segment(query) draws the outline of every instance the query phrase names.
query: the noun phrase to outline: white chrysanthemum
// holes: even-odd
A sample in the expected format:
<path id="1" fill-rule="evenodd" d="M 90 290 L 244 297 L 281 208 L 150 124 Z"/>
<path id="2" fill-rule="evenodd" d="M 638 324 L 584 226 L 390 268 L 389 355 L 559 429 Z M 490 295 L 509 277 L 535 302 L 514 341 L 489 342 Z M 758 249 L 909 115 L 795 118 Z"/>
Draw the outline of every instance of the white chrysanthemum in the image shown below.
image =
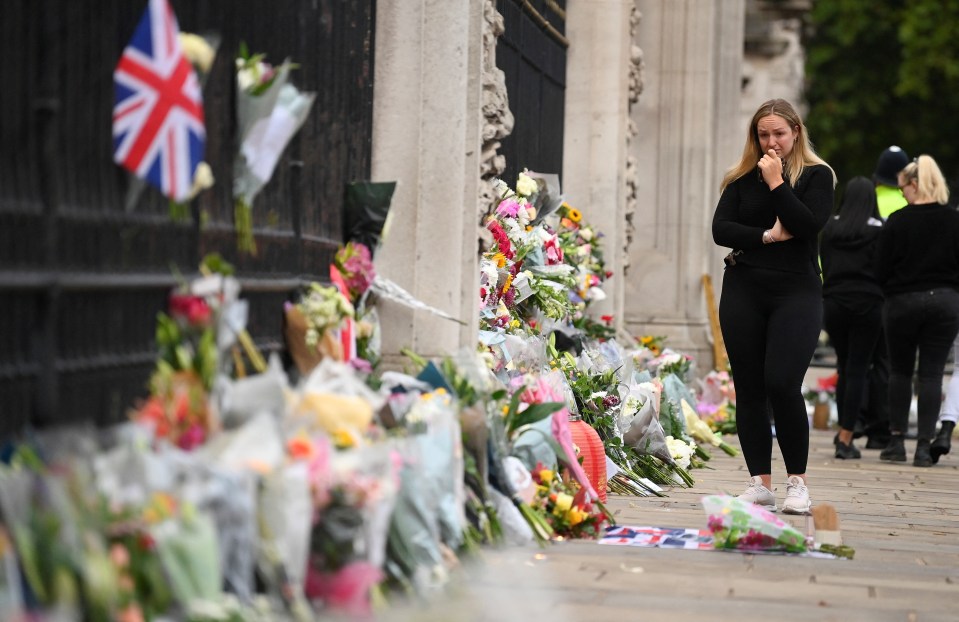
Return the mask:
<path id="1" fill-rule="evenodd" d="M 530 196 L 538 191 L 538 185 L 536 181 L 524 173 L 520 173 L 517 180 L 516 189 L 517 193 L 523 196 Z"/>
<path id="2" fill-rule="evenodd" d="M 666 444 L 671 456 L 677 464 L 679 466 L 684 469 L 688 469 L 690 465 L 692 456 L 694 452 L 695 447 L 671 436 L 665 436 Z"/>

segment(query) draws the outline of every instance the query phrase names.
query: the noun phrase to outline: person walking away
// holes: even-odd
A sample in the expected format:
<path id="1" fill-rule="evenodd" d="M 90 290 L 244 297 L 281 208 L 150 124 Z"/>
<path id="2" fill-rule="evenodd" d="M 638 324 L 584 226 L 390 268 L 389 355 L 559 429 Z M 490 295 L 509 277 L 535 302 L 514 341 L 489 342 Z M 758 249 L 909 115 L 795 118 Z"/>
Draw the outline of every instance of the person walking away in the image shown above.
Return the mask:
<path id="1" fill-rule="evenodd" d="M 822 327 L 822 286 L 818 268 L 818 235 L 832 212 L 836 174 L 815 152 L 802 119 L 789 102 L 777 98 L 763 103 L 751 118 L 741 159 L 725 175 L 711 227 L 715 244 L 732 249 L 727 257 L 719 308 L 720 325 L 737 391 L 737 430 L 751 479 L 740 498 L 775 511 L 777 502 L 771 487 L 772 430 L 766 402 L 771 406 L 777 440 L 784 459 L 787 481 L 783 512 L 795 514 L 809 513 L 810 499 L 806 481 L 809 441 L 809 424 L 801 387 Z"/>
<path id="2" fill-rule="evenodd" d="M 898 174 L 898 182 L 908 205 L 892 214 L 881 230 L 877 274 L 885 296 L 883 320 L 890 363 L 889 397 L 891 437 L 889 445 L 880 453 L 880 459 L 888 461 L 906 461 L 904 438 L 908 425 L 913 375 L 918 350 L 917 392 L 918 430 L 913 465 L 919 467 L 932 467 L 931 446 L 942 398 L 942 379 L 950 348 L 959 333 L 959 212 L 947 205 L 949 192 L 939 166 L 930 155 L 921 155 Z"/>
<path id="3" fill-rule="evenodd" d="M 836 393 L 840 427 L 836 440 L 835 457 L 839 459 L 859 459 L 862 453 L 853 444 L 854 429 L 866 394 L 867 374 L 882 328 L 882 292 L 876 276 L 875 265 L 879 234 L 882 226 L 873 181 L 859 175 L 848 182 L 838 214 L 827 222 L 819 242 L 823 279 L 823 307 L 824 327 L 836 352 L 838 377 Z"/>
<path id="4" fill-rule="evenodd" d="M 880 332 L 867 377 L 868 386 L 855 436 L 863 435 L 867 437 L 865 449 L 883 449 L 888 445 L 890 433 L 889 428 L 888 390 L 889 364 L 884 335 Z M 892 145 L 884 150 L 880 155 L 872 175 L 880 217 L 883 221 L 907 203 L 898 187 L 897 175 L 909 162 L 908 154 L 898 146 Z"/>

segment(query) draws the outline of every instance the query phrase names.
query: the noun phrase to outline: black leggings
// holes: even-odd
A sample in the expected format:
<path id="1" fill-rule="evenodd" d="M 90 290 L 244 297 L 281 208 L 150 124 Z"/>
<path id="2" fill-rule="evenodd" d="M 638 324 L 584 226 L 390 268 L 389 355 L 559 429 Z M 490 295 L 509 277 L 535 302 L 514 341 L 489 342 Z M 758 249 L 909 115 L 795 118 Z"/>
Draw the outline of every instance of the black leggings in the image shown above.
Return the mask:
<path id="1" fill-rule="evenodd" d="M 821 280 L 816 273 L 800 274 L 744 266 L 740 264 L 725 270 L 719 310 L 721 328 L 731 366 L 737 397 L 736 413 L 738 433 L 745 459 L 751 476 L 771 474 L 772 436 L 768 409 L 771 405 L 778 441 L 788 474 L 805 474 L 809 444 L 809 421 L 801 387 L 817 344 L 822 325 L 822 303 Z"/>
<path id="2" fill-rule="evenodd" d="M 853 431 L 867 394 L 868 373 L 882 329 L 882 302 L 877 302 L 872 308 L 860 313 L 854 312 L 844 305 L 828 297 L 823 303 L 824 311 L 824 325 L 837 356 L 838 382 L 836 390 L 837 404 L 840 425 L 843 430 Z"/>

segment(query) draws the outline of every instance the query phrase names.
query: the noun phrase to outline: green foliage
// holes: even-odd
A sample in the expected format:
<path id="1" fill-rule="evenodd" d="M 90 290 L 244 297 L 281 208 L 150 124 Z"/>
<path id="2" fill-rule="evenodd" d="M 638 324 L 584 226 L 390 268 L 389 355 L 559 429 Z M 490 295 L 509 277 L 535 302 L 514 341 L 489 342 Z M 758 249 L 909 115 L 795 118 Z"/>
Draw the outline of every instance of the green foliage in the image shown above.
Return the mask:
<path id="1" fill-rule="evenodd" d="M 810 14 L 810 35 L 805 42 L 807 56 L 806 69 L 807 126 L 818 151 L 836 171 L 841 189 L 855 175 L 871 176 L 880 153 L 889 145 L 898 144 L 912 157 L 925 152 L 935 157 L 953 186 L 959 179 L 959 129 L 949 122 L 959 104 L 959 38 L 955 37 L 954 25 L 959 17 L 959 0 L 817 0 Z"/>

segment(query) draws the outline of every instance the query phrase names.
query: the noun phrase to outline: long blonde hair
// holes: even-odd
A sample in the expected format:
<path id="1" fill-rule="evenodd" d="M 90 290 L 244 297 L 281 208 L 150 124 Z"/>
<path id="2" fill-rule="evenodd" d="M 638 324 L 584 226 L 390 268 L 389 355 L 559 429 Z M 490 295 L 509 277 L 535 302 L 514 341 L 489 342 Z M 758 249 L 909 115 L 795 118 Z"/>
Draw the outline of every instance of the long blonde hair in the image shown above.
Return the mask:
<path id="1" fill-rule="evenodd" d="M 798 138 L 785 163 L 784 175 L 793 188 L 807 166 L 818 164 L 826 165 L 832 171 L 834 188 L 837 182 L 836 174 L 828 164 L 816 153 L 800 116 L 789 102 L 783 99 L 772 99 L 763 103 L 754 114 L 747 130 L 746 141 L 741 159 L 738 163 L 727 171 L 721 184 L 720 191 L 724 190 L 729 184 L 754 170 L 764 154 L 761 150 L 757 127 L 760 120 L 771 115 L 779 116 L 787 122 L 792 129 L 798 129 Z"/>
<path id="2" fill-rule="evenodd" d="M 904 167 L 898 174 L 902 181 L 910 182 L 916 179 L 917 183 L 917 195 L 918 203 L 925 203 L 931 200 L 943 205 L 948 204 L 949 194 L 949 189 L 939 166 L 931 156 L 922 154 Z"/>

